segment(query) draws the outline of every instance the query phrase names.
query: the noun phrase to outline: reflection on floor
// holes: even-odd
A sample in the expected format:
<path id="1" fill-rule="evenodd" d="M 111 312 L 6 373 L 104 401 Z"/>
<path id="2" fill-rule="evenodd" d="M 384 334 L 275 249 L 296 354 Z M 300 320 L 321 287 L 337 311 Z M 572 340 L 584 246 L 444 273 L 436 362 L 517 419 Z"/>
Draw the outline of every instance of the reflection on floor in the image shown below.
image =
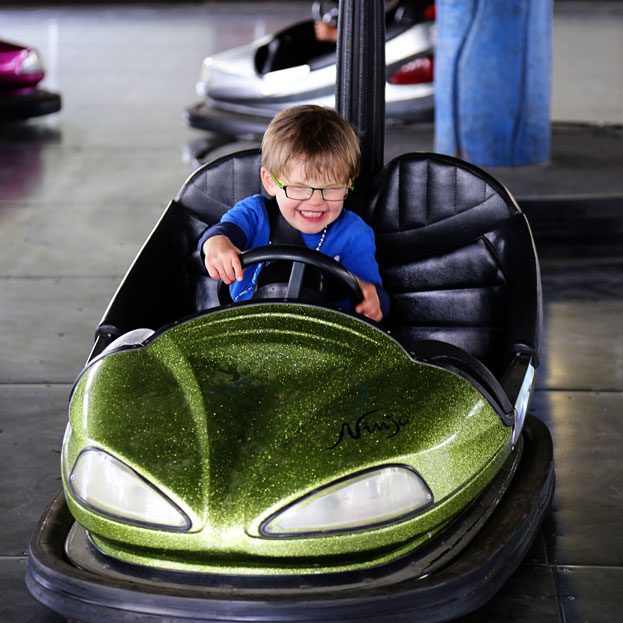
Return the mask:
<path id="1" fill-rule="evenodd" d="M 164 7 L 11 9 L 3 12 L 1 36 L 38 45 L 48 62 L 48 87 L 63 92 L 63 113 L 35 122 L 0 127 L 0 276 L 2 296 L 0 311 L 0 440 L 2 464 L 0 487 L 0 622 L 53 622 L 64 620 L 33 601 L 24 588 L 25 554 L 32 528 L 59 484 L 59 454 L 69 392 L 91 344 L 93 330 L 125 269 L 161 212 L 191 170 L 181 157 L 185 145 L 197 139 L 197 132 L 181 126 L 182 109 L 194 100 L 193 85 L 203 55 L 243 42 L 307 15 L 308 3 L 265 3 L 260 18 L 257 3 L 238 3 L 235 16 L 226 3 Z M 559 256 L 543 249 L 542 271 L 545 302 L 544 358 L 531 410 L 548 424 L 554 437 L 557 483 L 553 507 L 533 548 L 511 581 L 487 606 L 463 619 L 463 623 L 511 621 L 549 623 L 604 622 L 617 620 L 623 583 L 623 501 L 621 460 L 623 393 L 623 253 L 605 256 L 598 247 L 580 258 L 567 251 Z"/>

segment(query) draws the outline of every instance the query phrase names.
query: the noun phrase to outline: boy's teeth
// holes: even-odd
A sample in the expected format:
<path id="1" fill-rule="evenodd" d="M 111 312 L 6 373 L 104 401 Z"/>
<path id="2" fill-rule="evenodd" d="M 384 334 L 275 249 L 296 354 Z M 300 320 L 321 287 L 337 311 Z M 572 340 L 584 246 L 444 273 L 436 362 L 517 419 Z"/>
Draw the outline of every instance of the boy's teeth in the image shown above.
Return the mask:
<path id="1" fill-rule="evenodd" d="M 316 218 L 321 216 L 322 214 L 322 212 L 309 211 L 301 211 L 302 214 L 307 217 Z"/>

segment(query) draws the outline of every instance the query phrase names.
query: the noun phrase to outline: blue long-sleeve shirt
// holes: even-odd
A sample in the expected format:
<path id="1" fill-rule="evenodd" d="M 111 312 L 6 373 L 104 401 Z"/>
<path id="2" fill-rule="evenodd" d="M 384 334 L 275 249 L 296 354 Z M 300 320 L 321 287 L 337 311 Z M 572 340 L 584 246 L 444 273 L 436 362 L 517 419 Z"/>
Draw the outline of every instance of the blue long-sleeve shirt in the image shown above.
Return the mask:
<path id="1" fill-rule="evenodd" d="M 339 217 L 328 226 L 325 238 L 320 249 L 321 252 L 337 260 L 363 281 L 370 282 L 376 286 L 384 317 L 389 312 L 389 297 L 383 288 L 375 254 L 376 250 L 373 230 L 356 214 L 347 210 L 342 210 Z M 220 223 L 208 228 L 201 237 L 198 244 L 200 250 L 207 239 L 215 235 L 226 235 L 236 247 L 245 250 L 269 244 L 270 238 L 270 226 L 266 204 L 267 200 L 263 195 L 257 194 L 243 199 L 222 216 Z M 245 271 L 242 281 L 231 283 L 230 290 L 233 301 L 248 300 L 254 292 L 258 275 L 263 265 Z M 300 233 L 307 248 L 315 250 L 322 236 L 322 232 L 315 234 Z"/>

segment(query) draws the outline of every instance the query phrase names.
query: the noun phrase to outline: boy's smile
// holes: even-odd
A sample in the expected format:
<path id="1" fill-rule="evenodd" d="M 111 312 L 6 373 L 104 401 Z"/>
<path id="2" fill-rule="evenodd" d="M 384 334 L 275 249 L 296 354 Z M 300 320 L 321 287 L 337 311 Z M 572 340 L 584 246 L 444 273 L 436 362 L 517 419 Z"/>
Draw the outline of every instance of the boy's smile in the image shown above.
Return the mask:
<path id="1" fill-rule="evenodd" d="M 298 212 L 302 217 L 310 222 L 318 222 L 322 220 L 327 212 L 319 211 L 313 211 L 300 209 Z"/>
<path id="2" fill-rule="evenodd" d="M 340 216 L 344 201 L 325 201 L 320 190 L 314 190 L 311 198 L 304 200 L 292 199 L 286 196 L 285 191 L 276 184 L 267 170 L 262 168 L 262 180 L 268 193 L 275 196 L 281 213 L 290 225 L 303 233 L 310 234 L 320 233 L 324 228 L 333 222 Z M 313 187 L 318 188 L 343 184 L 345 187 L 348 183 L 317 177 L 309 178 L 305 177 L 303 166 L 299 164 L 293 164 L 280 182 L 284 185 Z"/>

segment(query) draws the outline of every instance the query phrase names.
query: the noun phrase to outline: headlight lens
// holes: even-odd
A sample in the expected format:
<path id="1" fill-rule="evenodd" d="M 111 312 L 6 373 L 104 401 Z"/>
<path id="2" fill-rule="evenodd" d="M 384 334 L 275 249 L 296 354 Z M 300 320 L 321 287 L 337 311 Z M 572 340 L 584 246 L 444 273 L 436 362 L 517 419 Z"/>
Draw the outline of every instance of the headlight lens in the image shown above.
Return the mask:
<path id="1" fill-rule="evenodd" d="M 433 496 L 429 488 L 413 469 L 403 466 L 386 466 L 359 473 L 336 482 L 298 500 L 266 521 L 259 530 L 265 536 L 309 536 L 367 528 L 397 521 L 424 509 L 433 503 Z"/>
<path id="2" fill-rule="evenodd" d="M 21 62 L 20 71 L 21 74 L 29 74 L 44 73 L 43 65 L 40 57 L 37 51 L 31 48 Z"/>
<path id="3" fill-rule="evenodd" d="M 98 449 L 90 448 L 83 451 L 76 461 L 69 479 L 69 486 L 75 495 L 96 511 L 122 520 L 154 527 L 182 530 L 190 529 L 190 519 L 163 494 L 157 490 L 133 470 L 107 453 Z"/>

